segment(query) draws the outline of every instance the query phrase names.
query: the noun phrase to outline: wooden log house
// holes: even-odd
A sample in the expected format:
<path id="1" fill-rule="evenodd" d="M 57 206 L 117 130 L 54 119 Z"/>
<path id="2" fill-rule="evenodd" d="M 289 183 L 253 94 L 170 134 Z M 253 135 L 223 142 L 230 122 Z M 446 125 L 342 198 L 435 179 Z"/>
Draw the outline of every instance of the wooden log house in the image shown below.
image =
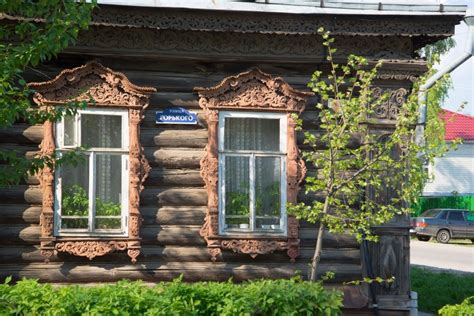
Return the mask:
<path id="1" fill-rule="evenodd" d="M 335 6 L 327 8 L 235 2 L 188 4 L 178 0 L 159 5 L 151 1 L 141 6 L 108 5 L 99 3 L 100 7 L 94 14 L 90 29 L 80 34 L 78 42 L 55 59 L 24 75 L 36 91 L 35 102 L 42 106 L 59 106 L 69 99 L 94 97 L 95 103 L 83 111 L 58 123 L 33 126 L 20 123 L 0 132 L 0 147 L 29 156 L 66 151 L 77 146 L 87 147 L 85 162 L 79 167 L 65 166 L 57 170 L 45 169 L 20 185 L 0 190 L 0 276 L 39 278 L 41 282 L 65 283 L 111 282 L 126 278 L 154 282 L 173 279 L 182 274 L 185 281 L 272 278 L 290 278 L 299 270 L 304 277 L 315 246 L 316 228 L 285 213 L 285 202 L 310 201 L 321 197 L 304 194 L 304 176 L 316 171 L 301 160 L 299 153 L 304 149 L 303 136 L 295 132 L 291 114 L 296 112 L 303 120 L 304 128 L 318 135 L 318 113 L 314 106 L 317 99 L 305 86 L 314 70 L 328 71 L 326 51 L 316 30 L 322 26 L 335 36 L 336 60 L 343 63 L 349 54 L 363 55 L 372 61 L 385 60 L 375 83 L 381 91 L 390 91 L 392 97 L 378 109 L 376 129 L 382 134 L 390 131 L 397 117 L 397 109 L 407 96 L 415 80 L 426 71 L 426 62 L 415 53 L 420 47 L 452 35 L 466 8 L 400 5 L 394 9 L 363 7 L 359 11 Z M 358 243 L 351 237 L 325 234 L 320 273 L 335 271 L 335 284 L 362 278 L 370 264 L 376 275 L 397 277 L 394 285 L 377 289 L 379 307 L 402 315 L 409 310 L 409 220 L 401 216 L 387 226 L 376 228 L 382 240 L 371 248 L 371 263 L 363 261 Z M 156 124 L 156 112 L 178 107 L 197 113 L 197 124 Z M 368 295 L 363 291 L 346 300 L 346 307 L 367 308 Z M 71 200 L 71 194 L 85 199 L 84 205 Z"/>

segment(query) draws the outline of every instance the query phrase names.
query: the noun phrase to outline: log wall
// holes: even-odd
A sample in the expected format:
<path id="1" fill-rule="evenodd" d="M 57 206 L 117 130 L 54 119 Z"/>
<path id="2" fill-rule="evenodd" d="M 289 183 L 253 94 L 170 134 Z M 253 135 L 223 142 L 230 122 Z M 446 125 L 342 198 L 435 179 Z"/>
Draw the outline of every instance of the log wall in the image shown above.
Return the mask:
<path id="1" fill-rule="evenodd" d="M 52 257 L 49 263 L 45 263 L 38 250 L 40 232 L 39 218 L 42 195 L 37 178 L 31 177 L 21 185 L 0 190 L 0 276 L 31 277 L 50 282 L 78 282 L 113 281 L 124 278 L 143 279 L 148 281 L 169 280 L 183 273 L 186 280 L 226 280 L 231 277 L 237 280 L 266 277 L 291 277 L 300 270 L 304 276 L 314 248 L 316 232 L 315 227 L 303 222 L 300 229 L 301 254 L 296 263 L 291 264 L 285 252 L 257 256 L 254 260 L 247 255 L 224 251 L 222 262 L 212 263 L 204 240 L 199 234 L 199 230 L 204 221 L 207 199 L 204 183 L 199 174 L 200 162 L 207 140 L 206 123 L 198 103 L 198 96 L 192 90 L 197 86 L 213 86 L 225 77 L 245 71 L 251 66 L 256 66 L 273 75 L 280 75 L 296 88 L 303 89 L 315 65 L 296 65 L 290 69 L 271 64 L 210 63 L 206 65 L 200 62 L 156 59 L 145 64 L 124 58 L 109 58 L 100 62 L 116 71 L 123 72 L 134 84 L 157 87 L 158 93 L 153 95 L 141 127 L 141 141 L 152 169 L 141 195 L 141 213 L 144 219 L 141 231 L 143 248 L 137 264 L 131 265 L 127 256 L 119 252 L 90 260 L 62 253 Z M 322 259 L 321 273 L 332 270 L 336 272 L 336 281 L 352 280 L 361 276 L 359 245 L 351 237 L 326 234 L 324 242 L 325 248 Z M 42 126 L 17 125 L 2 131 L 0 135 L 0 148 L 15 150 L 30 157 L 35 153 L 42 138 Z M 195 126 L 171 125 L 158 125 L 154 124 L 155 112 L 170 106 L 182 106 L 199 114 L 199 124 Z M 52 77 L 64 68 L 79 66 L 74 56 L 67 55 L 58 61 L 38 68 L 42 74 Z M 302 116 L 305 120 L 305 126 L 317 133 L 317 114 L 310 105 L 316 101 L 313 97 Z M 45 80 L 36 73 L 26 74 L 29 81 Z M 300 193 L 300 200 L 312 199 Z M 300 135 L 299 140 L 301 146 L 303 139 Z"/>

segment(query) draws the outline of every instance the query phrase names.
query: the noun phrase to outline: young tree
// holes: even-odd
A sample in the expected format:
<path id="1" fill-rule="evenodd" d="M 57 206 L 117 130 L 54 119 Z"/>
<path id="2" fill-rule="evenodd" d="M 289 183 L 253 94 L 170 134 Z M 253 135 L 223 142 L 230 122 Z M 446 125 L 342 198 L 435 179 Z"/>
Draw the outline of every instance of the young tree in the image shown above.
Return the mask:
<path id="1" fill-rule="evenodd" d="M 334 233 L 347 233 L 356 237 L 358 241 L 378 239 L 371 232 L 371 227 L 388 222 L 397 214 L 408 214 L 411 206 L 419 196 L 427 176 L 423 166 L 426 159 L 431 160 L 440 151 L 434 150 L 437 146 L 429 142 L 422 147 L 415 143 L 414 134 L 418 116 L 416 93 L 411 94 L 399 110 L 398 119 L 388 135 L 378 135 L 375 130 L 370 128 L 376 108 L 388 99 L 391 95 L 377 93 L 372 83 L 382 63 L 371 66 L 365 58 L 351 55 L 345 65 L 333 63 L 333 55 L 336 50 L 330 46 L 333 41 L 328 32 L 319 29 L 329 53 L 327 59 L 331 66 L 329 75 L 323 79 L 321 71 L 315 71 L 308 86 L 321 98 L 315 107 L 319 110 L 320 127 L 324 132 L 318 137 L 305 131 L 305 141 L 313 150 L 302 153 L 308 163 L 316 167 L 317 175 L 306 177 L 306 192 L 316 193 L 322 197 L 314 201 L 309 205 L 301 204 L 289 206 L 289 212 L 311 223 L 320 222 L 314 255 L 311 262 L 310 279 L 315 281 L 322 248 L 322 237 L 326 229 Z M 432 129 L 442 124 L 438 115 L 430 118 L 438 123 L 428 126 L 426 134 L 432 133 Z M 391 193 L 387 197 L 386 190 L 390 189 Z"/>
<path id="2" fill-rule="evenodd" d="M 85 102 L 72 102 L 64 106 L 46 110 L 35 106 L 31 101 L 32 92 L 22 77 L 22 73 L 28 68 L 36 66 L 40 63 L 50 60 L 67 47 L 75 42 L 80 30 L 87 29 L 91 18 L 91 13 L 95 5 L 95 1 L 46 0 L 34 1 L 0 0 L 0 55 L 1 59 L 0 80 L 0 129 L 8 128 L 16 122 L 25 122 L 33 125 L 49 120 L 56 121 L 64 115 L 71 115 L 80 107 L 85 106 Z M 0 159 L 4 164 L 0 173 L 0 187 L 17 183 L 28 174 L 33 174 L 46 164 L 60 163 L 74 158 L 74 152 L 59 159 L 52 157 L 37 157 L 29 160 L 13 151 L 0 150 Z"/>

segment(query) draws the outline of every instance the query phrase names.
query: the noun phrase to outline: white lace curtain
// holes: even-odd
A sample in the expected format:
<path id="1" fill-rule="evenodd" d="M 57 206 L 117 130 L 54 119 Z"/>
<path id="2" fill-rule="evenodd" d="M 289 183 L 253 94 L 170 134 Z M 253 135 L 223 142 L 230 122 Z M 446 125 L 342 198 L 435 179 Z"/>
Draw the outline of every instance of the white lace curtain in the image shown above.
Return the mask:
<path id="1" fill-rule="evenodd" d="M 225 137 L 224 141 L 225 151 L 231 150 L 237 152 L 241 150 L 263 152 L 279 152 L 279 119 L 239 118 L 226 118 L 225 127 Z M 275 207 L 273 206 L 275 197 L 271 194 L 270 190 L 276 190 L 279 196 L 280 164 L 280 157 L 261 157 L 257 156 L 254 163 L 255 171 L 255 183 L 254 183 L 257 213 L 264 213 Z M 226 160 L 225 173 L 225 180 L 226 192 L 237 192 L 246 193 L 251 185 L 249 175 L 250 161 L 251 157 L 247 156 L 240 156 L 231 158 Z"/>

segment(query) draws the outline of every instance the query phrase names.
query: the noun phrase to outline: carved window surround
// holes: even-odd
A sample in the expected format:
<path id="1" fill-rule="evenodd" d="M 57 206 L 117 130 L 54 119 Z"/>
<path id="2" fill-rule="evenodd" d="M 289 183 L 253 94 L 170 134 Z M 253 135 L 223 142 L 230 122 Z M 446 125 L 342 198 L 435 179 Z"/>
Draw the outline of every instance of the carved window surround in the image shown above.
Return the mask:
<path id="1" fill-rule="evenodd" d="M 205 155 L 201 161 L 201 175 L 204 180 L 208 195 L 208 206 L 204 224 L 199 233 L 206 241 L 212 261 L 216 261 L 223 249 L 229 249 L 235 252 L 248 254 L 254 258 L 258 255 L 286 250 L 292 262 L 299 256 L 299 222 L 293 215 L 288 215 L 287 224 L 287 236 L 256 235 L 252 234 L 225 235 L 219 235 L 218 182 L 218 131 L 219 111 L 223 110 L 240 111 L 283 112 L 287 114 L 288 127 L 287 132 L 287 202 L 296 204 L 298 190 L 306 172 L 304 161 L 300 158 L 296 138 L 296 122 L 292 114 L 300 114 L 304 109 L 307 99 L 312 93 L 299 91 L 292 88 L 281 78 L 274 78 L 258 69 L 254 69 L 235 76 L 228 77 L 216 86 L 209 88 L 195 88 L 199 95 L 199 104 L 204 110 L 207 117 L 208 129 L 208 142 Z"/>
<path id="2" fill-rule="evenodd" d="M 122 237 L 58 237 L 54 236 L 54 170 L 45 166 L 38 175 L 43 194 L 40 221 L 41 230 L 40 243 L 41 254 L 48 259 L 57 252 L 65 252 L 78 256 L 82 256 L 92 259 L 97 256 L 102 256 L 115 251 L 126 251 L 133 264 L 140 253 L 141 245 L 139 231 L 142 219 L 139 210 L 139 195 L 143 187 L 143 183 L 151 169 L 144 155 L 139 141 L 140 131 L 139 125 L 145 109 L 149 103 L 149 95 L 157 91 L 153 88 L 136 86 L 129 82 L 124 74 L 116 72 L 97 63 L 91 62 L 80 67 L 64 70 L 60 74 L 50 81 L 38 83 L 30 83 L 29 87 L 35 90 L 34 102 L 45 109 L 52 106 L 60 105 L 72 100 L 88 101 L 92 98 L 96 102 L 90 106 L 105 108 L 114 108 L 127 109 L 129 118 L 129 179 L 128 192 L 129 196 L 128 209 L 128 237 Z M 44 138 L 40 145 L 40 156 L 51 156 L 56 150 L 55 139 L 54 123 L 47 120 L 44 124 Z"/>

